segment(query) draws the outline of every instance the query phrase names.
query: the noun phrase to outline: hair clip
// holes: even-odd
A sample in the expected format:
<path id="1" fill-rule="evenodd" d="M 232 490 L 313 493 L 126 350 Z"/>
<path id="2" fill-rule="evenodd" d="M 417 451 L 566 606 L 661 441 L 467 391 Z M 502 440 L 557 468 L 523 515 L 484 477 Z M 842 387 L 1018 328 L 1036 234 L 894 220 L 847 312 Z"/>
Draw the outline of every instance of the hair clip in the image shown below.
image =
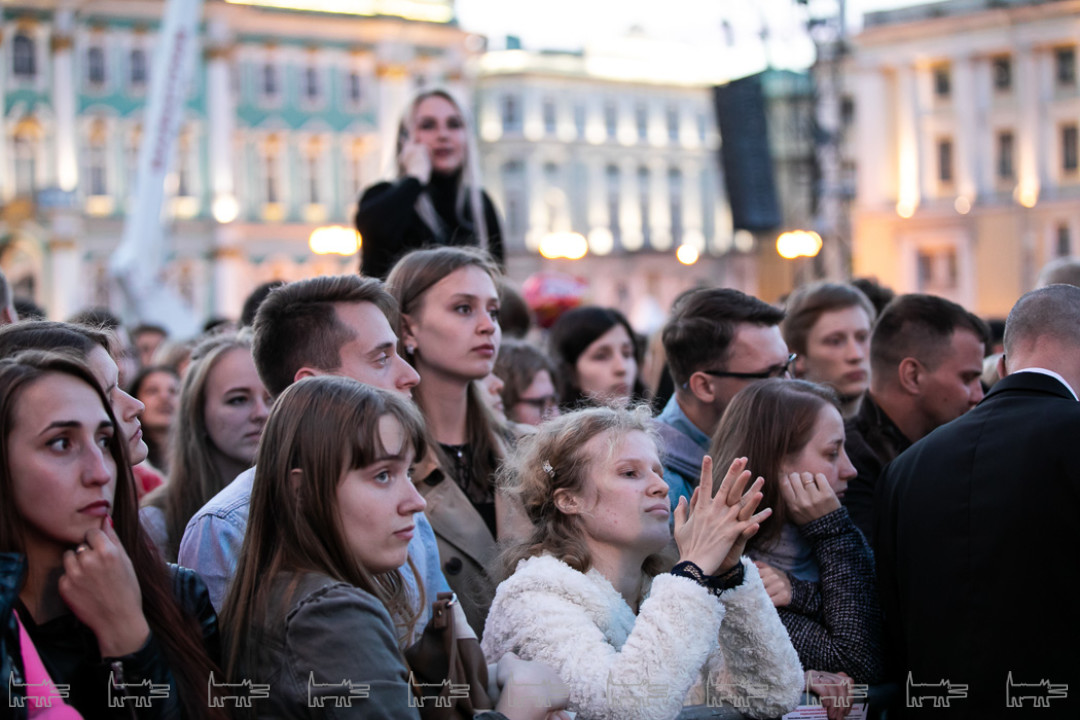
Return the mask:
<path id="1" fill-rule="evenodd" d="M 542 468 L 549 477 L 553 479 L 555 478 L 555 472 L 552 466 L 548 460 L 544 460 L 542 464 Z"/>

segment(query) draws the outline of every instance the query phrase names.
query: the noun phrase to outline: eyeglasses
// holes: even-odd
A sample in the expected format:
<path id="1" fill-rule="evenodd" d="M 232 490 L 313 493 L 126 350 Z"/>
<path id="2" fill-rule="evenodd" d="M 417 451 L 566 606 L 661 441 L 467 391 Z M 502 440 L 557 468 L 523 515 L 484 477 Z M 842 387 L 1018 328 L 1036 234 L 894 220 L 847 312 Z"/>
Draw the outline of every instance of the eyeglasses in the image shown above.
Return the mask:
<path id="1" fill-rule="evenodd" d="M 535 408 L 543 414 L 547 414 L 554 410 L 558 405 L 558 398 L 553 395 L 548 395 L 536 398 L 519 397 L 518 402 L 526 404 Z"/>
<path id="2" fill-rule="evenodd" d="M 766 379 L 787 377 L 791 366 L 797 357 L 797 353 L 791 353 L 786 362 L 780 365 L 773 366 L 761 372 L 753 373 L 721 371 L 717 370 L 702 370 L 702 372 L 715 377 L 726 377 L 740 379 Z"/>

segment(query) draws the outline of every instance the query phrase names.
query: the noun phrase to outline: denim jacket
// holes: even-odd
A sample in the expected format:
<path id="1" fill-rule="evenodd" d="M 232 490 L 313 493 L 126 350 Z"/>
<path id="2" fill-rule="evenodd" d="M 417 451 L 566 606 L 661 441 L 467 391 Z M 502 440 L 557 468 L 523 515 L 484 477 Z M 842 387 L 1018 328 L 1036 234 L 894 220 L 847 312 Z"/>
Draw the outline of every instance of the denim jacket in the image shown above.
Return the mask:
<path id="1" fill-rule="evenodd" d="M 703 456 L 708 452 L 710 438 L 692 423 L 679 406 L 674 394 L 662 411 L 653 421 L 661 439 L 661 457 L 664 468 L 664 481 L 669 485 L 669 498 L 674 516 L 674 509 L 678 504 L 680 497 L 686 497 L 688 502 L 699 481 Z"/>

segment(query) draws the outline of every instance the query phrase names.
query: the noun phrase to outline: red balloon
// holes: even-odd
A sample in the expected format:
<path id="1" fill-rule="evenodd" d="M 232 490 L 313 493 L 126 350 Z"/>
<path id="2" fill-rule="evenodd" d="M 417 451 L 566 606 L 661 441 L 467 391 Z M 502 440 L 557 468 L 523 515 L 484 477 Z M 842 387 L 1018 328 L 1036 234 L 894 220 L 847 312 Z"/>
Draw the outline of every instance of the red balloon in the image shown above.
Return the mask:
<path id="1" fill-rule="evenodd" d="M 536 315 L 537 322 L 541 328 L 550 328 L 560 315 L 566 311 L 581 305 L 588 289 L 588 282 L 583 278 L 553 271 L 540 271 L 528 277 L 522 285 L 522 293 L 526 302 Z"/>

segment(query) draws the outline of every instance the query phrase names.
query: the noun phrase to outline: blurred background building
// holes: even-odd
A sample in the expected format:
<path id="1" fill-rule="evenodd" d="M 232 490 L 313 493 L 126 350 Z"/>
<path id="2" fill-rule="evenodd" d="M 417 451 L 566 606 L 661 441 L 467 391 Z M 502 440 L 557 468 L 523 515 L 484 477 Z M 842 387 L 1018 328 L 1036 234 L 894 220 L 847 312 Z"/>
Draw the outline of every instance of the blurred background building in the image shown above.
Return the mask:
<path id="1" fill-rule="evenodd" d="M 449 86 L 475 113 L 485 185 L 504 217 L 510 277 L 519 282 L 538 270 L 560 270 L 587 280 L 590 300 L 622 308 L 647 332 L 680 291 L 698 284 L 734 286 L 772 301 L 811 278 L 873 275 L 897 290 L 941 293 L 987 315 L 1004 313 L 1047 259 L 1080 251 L 1080 177 L 1077 166 L 1080 101 L 1076 73 L 1080 0 L 955 0 L 869 14 L 854 36 L 844 29 L 842 0 L 815 16 L 796 0 L 789 5 L 815 40 L 818 59 L 811 71 L 774 70 L 763 9 L 760 34 L 722 22 L 699 47 L 661 41 L 641 30 L 588 43 L 580 50 L 528 50 L 511 38 L 489 43 L 457 23 L 454 0 L 205 0 L 199 50 L 163 208 L 169 246 L 164 278 L 200 316 L 235 315 L 246 292 L 262 281 L 357 270 L 352 218 L 361 189 L 391 174 L 396 124 L 410 95 L 424 86 Z M 146 97 L 165 0 L 6 0 L 0 13 L 0 260 L 17 293 L 33 298 L 59 319 L 90 304 L 118 305 L 107 267 L 131 205 Z M 777 235 L 791 231 L 815 231 L 820 255 L 785 259 L 777 254 Z M 748 48 L 765 57 L 751 76 Z"/>
<path id="2" fill-rule="evenodd" d="M 857 172 L 857 191 L 852 211 L 854 273 L 873 275 L 900 291 L 929 292 L 945 296 L 986 315 L 1004 316 L 1020 294 L 1032 287 L 1039 268 L 1050 259 L 1080 252 L 1080 179 L 1077 138 L 1080 115 L 1080 87 L 1077 82 L 1077 42 L 1080 37 L 1080 3 L 1075 0 L 954 0 L 868 14 L 846 60 L 843 94 L 854 123 L 843 162 Z"/>

